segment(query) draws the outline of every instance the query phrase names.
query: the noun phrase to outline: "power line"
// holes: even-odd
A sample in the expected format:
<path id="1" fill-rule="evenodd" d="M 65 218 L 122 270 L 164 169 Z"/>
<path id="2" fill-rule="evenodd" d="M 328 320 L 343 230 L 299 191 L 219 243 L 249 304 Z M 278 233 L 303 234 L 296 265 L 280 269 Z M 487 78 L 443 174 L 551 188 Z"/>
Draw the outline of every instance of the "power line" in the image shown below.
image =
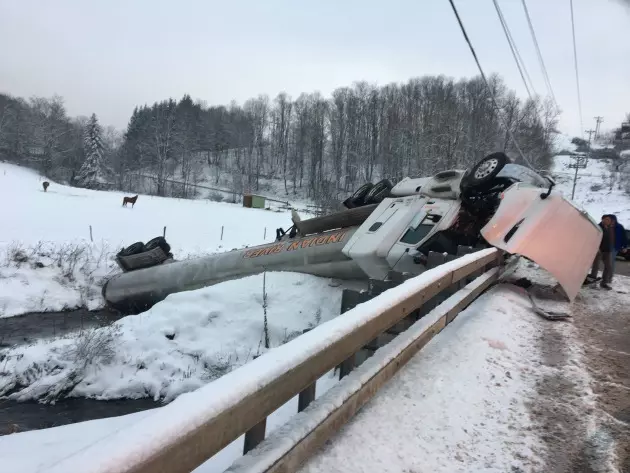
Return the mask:
<path id="1" fill-rule="evenodd" d="M 501 118 L 501 110 L 498 105 L 493 91 L 482 68 L 474 48 L 468 36 L 453 0 L 448 0 L 453 10 L 463 35 L 468 45 L 476 63 L 489 94 L 494 107 L 495 107 L 498 117 L 502 122 L 514 144 L 521 158 L 531 169 L 535 171 L 534 168 L 524 155 L 510 128 L 508 127 L 506 122 Z"/>
<path id="2" fill-rule="evenodd" d="M 536 35 L 527 6 L 526 0 L 522 0 L 522 3 L 535 47 L 537 54 L 540 66 L 542 70 L 543 76 L 548 92 L 552 99 L 557 109 L 559 109 L 551 84 L 549 77 L 543 58 L 537 39 Z"/>
<path id="3" fill-rule="evenodd" d="M 525 64 L 521 57 L 515 42 L 511 34 L 509 27 L 501 10 L 497 0 L 493 0 L 494 5 L 496 10 L 510 48 L 515 61 L 529 97 L 532 99 L 530 88 L 536 93 L 533 84 L 525 66 Z M 527 86 L 529 81 L 529 87 Z"/>
<path id="4" fill-rule="evenodd" d="M 578 104 L 579 110 L 580 126 L 582 137 L 584 137 L 584 130 L 582 114 L 582 109 L 580 88 L 578 67 L 577 54 L 574 17 L 573 0 L 570 0 L 571 19 L 572 29 L 573 46 L 574 54 L 574 63 L 576 79 L 577 89 Z"/>

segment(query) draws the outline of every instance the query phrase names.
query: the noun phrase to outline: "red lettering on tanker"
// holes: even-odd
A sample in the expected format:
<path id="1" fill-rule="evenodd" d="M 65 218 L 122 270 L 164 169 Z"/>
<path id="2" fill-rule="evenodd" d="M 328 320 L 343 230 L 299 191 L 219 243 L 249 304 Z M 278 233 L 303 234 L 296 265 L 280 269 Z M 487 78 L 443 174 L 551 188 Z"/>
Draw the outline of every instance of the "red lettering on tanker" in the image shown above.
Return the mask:
<path id="1" fill-rule="evenodd" d="M 342 242 L 347 232 L 340 232 L 329 235 L 324 235 L 317 237 L 310 238 L 292 243 L 288 245 L 286 251 L 293 251 L 302 248 L 309 248 L 307 247 L 326 245 L 332 243 Z"/>
<path id="2" fill-rule="evenodd" d="M 290 243 L 287 249 L 287 251 L 291 251 L 299 248 L 300 244 L 300 242 L 298 241 L 296 242 L 294 242 Z"/>
<path id="3" fill-rule="evenodd" d="M 284 247 L 284 243 L 275 244 L 275 245 L 262 248 L 253 249 L 246 252 L 243 256 L 245 258 L 253 258 L 257 257 L 271 254 L 275 254 L 281 252 Z"/>
<path id="4" fill-rule="evenodd" d="M 292 251 L 313 246 L 317 246 L 326 245 L 332 243 L 337 243 L 343 241 L 347 232 L 343 231 L 328 235 L 324 235 L 317 237 L 313 237 L 302 240 L 294 241 L 286 246 L 286 251 Z M 244 253 L 243 258 L 254 258 L 267 255 L 280 253 L 285 247 L 285 243 L 279 243 L 274 245 L 250 250 Z"/>

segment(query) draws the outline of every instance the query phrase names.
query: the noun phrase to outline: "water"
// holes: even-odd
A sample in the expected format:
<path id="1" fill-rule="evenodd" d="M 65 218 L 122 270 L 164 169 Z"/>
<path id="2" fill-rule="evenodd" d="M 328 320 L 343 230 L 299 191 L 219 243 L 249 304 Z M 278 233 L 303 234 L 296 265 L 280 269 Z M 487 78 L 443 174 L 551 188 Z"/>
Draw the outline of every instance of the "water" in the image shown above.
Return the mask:
<path id="1" fill-rule="evenodd" d="M 0 435 L 6 435 L 11 433 L 48 428 L 91 420 L 124 415 L 162 406 L 163 404 L 155 402 L 151 399 L 101 401 L 82 398 L 71 398 L 58 401 L 54 404 L 41 404 L 34 402 L 21 402 L 0 400 Z"/>
<path id="2" fill-rule="evenodd" d="M 95 311 L 89 311 L 85 309 L 80 309 L 71 311 L 59 312 L 30 313 L 18 316 L 4 318 L 0 318 L 0 348 L 4 348 L 32 343 L 40 339 L 52 338 L 61 336 L 84 329 L 108 325 L 125 316 L 121 313 L 112 309 L 105 308 Z"/>
<path id="3" fill-rule="evenodd" d="M 32 402 L 21 402 L 0 400 L 0 435 L 63 425 L 97 419 L 124 415 L 161 406 L 151 399 L 103 401 L 81 398 L 70 398 L 57 401 L 55 405 Z M 58 337 L 84 329 L 108 325 L 121 318 L 125 315 L 110 309 L 103 309 L 92 312 L 82 309 L 72 311 L 60 312 L 32 313 L 0 319 L 0 348 L 29 344 L 41 339 Z"/>

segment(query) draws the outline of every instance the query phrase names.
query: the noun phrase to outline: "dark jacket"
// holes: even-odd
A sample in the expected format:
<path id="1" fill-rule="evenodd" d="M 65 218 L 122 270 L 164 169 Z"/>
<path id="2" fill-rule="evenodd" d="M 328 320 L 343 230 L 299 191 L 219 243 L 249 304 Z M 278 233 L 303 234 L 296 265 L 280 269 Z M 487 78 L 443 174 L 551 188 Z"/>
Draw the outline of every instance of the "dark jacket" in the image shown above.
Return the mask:
<path id="1" fill-rule="evenodd" d="M 615 225 L 615 232 L 614 234 L 615 244 L 614 246 L 616 251 L 618 252 L 622 249 L 628 247 L 628 241 L 625 228 L 621 224 L 617 223 Z"/>
<path id="2" fill-rule="evenodd" d="M 601 222 L 599 225 L 603 232 L 602 239 L 600 245 L 600 251 L 604 253 L 610 253 L 615 246 L 615 233 L 612 226 L 606 228 Z"/>

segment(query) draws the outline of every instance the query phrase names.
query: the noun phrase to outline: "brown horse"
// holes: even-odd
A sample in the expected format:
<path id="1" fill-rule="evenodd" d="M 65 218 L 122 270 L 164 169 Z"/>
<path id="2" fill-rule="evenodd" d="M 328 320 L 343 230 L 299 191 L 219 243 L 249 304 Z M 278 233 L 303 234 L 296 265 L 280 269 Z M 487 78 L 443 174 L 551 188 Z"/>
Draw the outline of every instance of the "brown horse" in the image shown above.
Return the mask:
<path id="1" fill-rule="evenodd" d="M 138 195 L 133 196 L 135 197 L 126 197 L 126 195 L 123 199 L 123 203 L 122 206 L 125 207 L 127 206 L 127 203 L 131 203 L 133 208 L 137 200 L 138 196 Z"/>
<path id="2" fill-rule="evenodd" d="M 48 187 L 50 186 L 48 185 L 50 185 L 48 181 L 44 181 L 42 184 L 43 186 L 44 192 L 46 192 Z"/>

